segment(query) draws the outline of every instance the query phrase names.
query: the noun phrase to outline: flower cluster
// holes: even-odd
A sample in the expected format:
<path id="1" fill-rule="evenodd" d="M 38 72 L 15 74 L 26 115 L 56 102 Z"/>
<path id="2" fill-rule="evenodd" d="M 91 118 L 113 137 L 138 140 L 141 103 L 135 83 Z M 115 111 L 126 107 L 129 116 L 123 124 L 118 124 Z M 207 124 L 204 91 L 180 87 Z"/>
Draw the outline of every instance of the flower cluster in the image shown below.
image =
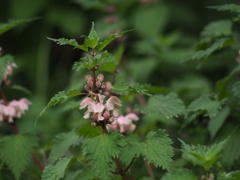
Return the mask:
<path id="1" fill-rule="evenodd" d="M 100 125 L 101 121 L 105 123 L 103 124 L 111 124 L 118 115 L 118 106 L 122 106 L 121 102 L 118 97 L 114 96 L 112 96 L 107 100 L 105 104 L 104 105 L 104 100 L 105 96 L 100 94 L 96 94 L 98 95 L 92 98 L 88 97 L 83 100 L 80 105 L 80 109 L 86 108 L 87 106 L 87 110 L 84 115 L 84 118 L 87 119 L 91 117 L 93 121 L 92 124 L 94 126 Z"/>
<path id="2" fill-rule="evenodd" d="M 80 109 L 83 109 L 87 107 L 87 110 L 84 115 L 84 118 L 87 119 L 91 118 L 93 120 L 92 125 L 92 126 L 96 126 L 104 124 L 104 125 L 109 124 L 111 124 L 118 115 L 119 111 L 117 107 L 122 105 L 121 102 L 118 97 L 114 96 L 110 96 L 106 102 L 104 102 L 105 98 L 111 94 L 109 92 L 112 87 L 111 83 L 107 82 L 103 82 L 104 78 L 103 74 L 99 74 L 97 78 L 91 77 L 93 76 L 87 75 L 85 78 L 86 82 L 85 89 L 88 93 L 89 98 L 88 96 L 82 101 L 80 105 Z M 101 95 L 104 94 L 106 95 Z"/>
<path id="3" fill-rule="evenodd" d="M 139 117 L 134 113 L 130 113 L 125 116 L 121 116 L 117 117 L 115 121 L 110 125 L 111 130 L 115 131 L 117 130 L 121 133 L 126 134 L 126 133 L 134 131 L 136 127 L 136 125 L 131 122 L 134 121 L 138 121 L 139 119 Z"/>
<path id="4" fill-rule="evenodd" d="M 8 64 L 7 64 L 5 73 L 3 77 L 3 83 L 4 81 L 5 85 L 9 85 L 11 83 L 9 79 L 8 81 L 8 76 L 12 75 L 13 73 L 13 68 L 16 68 L 18 66 L 16 64 L 12 62 L 8 62 Z"/>
<path id="5" fill-rule="evenodd" d="M 9 122 L 10 123 L 14 122 L 13 119 L 14 118 L 20 118 L 25 111 L 28 110 L 28 106 L 32 103 L 25 98 L 23 98 L 19 100 L 13 100 L 6 105 L 4 104 L 3 100 L 0 100 L 0 121 L 4 121 L 5 120 Z"/>

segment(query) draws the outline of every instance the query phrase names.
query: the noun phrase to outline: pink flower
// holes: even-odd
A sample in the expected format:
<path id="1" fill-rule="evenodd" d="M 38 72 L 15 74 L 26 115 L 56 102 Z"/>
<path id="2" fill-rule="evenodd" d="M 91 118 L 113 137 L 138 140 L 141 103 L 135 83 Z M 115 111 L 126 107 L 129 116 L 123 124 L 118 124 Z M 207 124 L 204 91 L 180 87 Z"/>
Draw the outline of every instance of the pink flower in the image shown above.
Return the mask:
<path id="1" fill-rule="evenodd" d="M 5 106 L 3 110 L 5 116 L 8 116 L 8 122 L 13 122 L 13 117 L 15 117 L 16 112 L 13 106 L 9 105 L 7 106 Z"/>
<path id="2" fill-rule="evenodd" d="M 118 107 L 116 106 L 120 106 L 122 105 L 121 102 L 118 97 L 114 96 L 111 96 L 106 102 L 106 107 L 108 111 L 111 111 L 112 109 L 114 117 L 117 117 L 118 115 Z"/>
<path id="3" fill-rule="evenodd" d="M 16 112 L 15 117 L 20 118 L 22 114 L 24 114 L 25 111 L 28 110 L 28 106 L 32 103 L 25 98 L 21 98 L 23 99 L 18 100 L 20 101 L 14 100 L 9 103 L 10 106 L 14 107 L 14 108 Z"/>
<path id="4" fill-rule="evenodd" d="M 13 71 L 13 68 L 16 68 L 18 66 L 14 63 L 10 62 L 8 62 L 5 73 L 3 79 L 3 80 L 7 80 L 7 76 L 12 75 Z"/>
<path id="5" fill-rule="evenodd" d="M 138 116 L 134 113 L 129 113 L 128 115 L 124 116 L 120 116 L 116 118 L 114 122 L 110 125 L 110 128 L 114 131 L 119 130 L 120 133 L 125 133 L 134 131 L 136 127 L 136 125 L 132 123 L 132 121 L 136 121 L 139 120 Z"/>
<path id="6" fill-rule="evenodd" d="M 118 116 L 118 111 L 117 106 L 121 106 L 121 101 L 115 96 L 110 97 L 106 102 L 106 104 L 104 104 L 104 100 L 105 96 L 100 94 L 98 94 L 96 98 L 92 99 L 90 98 L 86 98 L 82 101 L 80 105 L 80 109 L 86 108 L 86 107 L 88 108 L 86 112 L 84 114 L 84 118 L 86 119 L 90 118 L 91 113 L 92 115 L 93 120 L 98 121 L 108 120 L 109 118 L 113 116 L 116 117 Z"/>
<path id="7" fill-rule="evenodd" d="M 24 114 L 25 111 L 28 110 L 28 106 L 32 103 L 25 98 L 23 98 L 19 100 L 12 100 L 8 105 L 4 105 L 2 101 L 0 101 L 0 121 L 4 121 L 2 120 L 6 117 L 8 117 L 8 122 L 13 122 L 13 118 L 20 118 L 22 114 Z"/>

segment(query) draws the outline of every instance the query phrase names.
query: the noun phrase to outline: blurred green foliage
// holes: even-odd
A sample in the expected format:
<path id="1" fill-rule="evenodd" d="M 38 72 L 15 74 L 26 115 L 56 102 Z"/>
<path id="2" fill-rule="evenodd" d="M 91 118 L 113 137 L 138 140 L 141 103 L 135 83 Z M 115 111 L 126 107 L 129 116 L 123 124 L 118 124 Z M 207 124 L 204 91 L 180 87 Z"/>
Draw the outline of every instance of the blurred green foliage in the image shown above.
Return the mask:
<path id="1" fill-rule="evenodd" d="M 40 118 L 36 126 L 34 124 L 39 113 L 46 105 L 49 99 L 60 90 L 83 89 L 84 79 L 87 71 L 83 69 L 77 72 L 72 70 L 72 64 L 80 59 L 83 55 L 83 51 L 67 46 L 59 46 L 46 38 L 51 37 L 55 39 L 62 37 L 70 39 L 76 39 L 79 44 L 83 44 L 82 34 L 88 35 L 91 26 L 91 22 L 95 22 L 95 28 L 101 40 L 110 34 L 130 29 L 135 29 L 112 43 L 107 48 L 120 63 L 116 80 L 121 79 L 135 83 L 143 83 L 149 92 L 164 95 L 170 91 L 176 93 L 183 101 L 186 106 L 203 95 L 208 94 L 209 101 L 222 102 L 224 98 L 229 97 L 225 107 L 221 110 L 217 108 L 218 115 L 214 118 L 205 117 L 205 108 L 199 109 L 187 118 L 167 118 L 153 114 L 143 117 L 142 121 L 139 121 L 137 133 L 141 135 L 153 129 L 165 128 L 174 142 L 174 147 L 180 148 L 180 142 L 176 139 L 180 137 L 188 144 L 203 144 L 207 145 L 219 142 L 231 134 L 239 122 L 239 101 L 234 95 L 239 95 L 236 81 L 240 78 L 236 74 L 240 69 L 234 70 L 238 66 L 239 60 L 238 52 L 239 48 L 239 26 L 231 21 L 235 16 L 229 12 L 220 12 L 205 7 L 222 5 L 228 3 L 240 3 L 236 0 L 204 0 L 200 1 L 182 0 L 94 0 L 50 0 L 0 0 L 0 23 L 8 22 L 8 20 L 37 18 L 36 20 L 21 24 L 0 36 L 0 46 L 3 54 L 9 54 L 13 55 L 18 66 L 11 81 L 16 85 L 21 85 L 28 90 L 20 91 L 13 88 L 9 89 L 5 92 L 8 99 L 18 99 L 24 96 L 30 99 L 32 104 L 29 110 L 18 123 L 22 133 L 35 133 L 39 138 L 38 156 L 50 153 L 54 137 L 63 132 L 67 132 L 84 124 L 83 111 L 78 111 L 80 99 L 68 103 L 49 110 Z M 239 136 L 239 128 L 227 142 L 221 159 L 213 169 L 217 172 L 229 170 L 239 170 L 240 147 L 236 140 Z M 178 148 L 175 153 L 173 167 L 187 167 L 200 176 L 204 171 L 198 167 L 193 167 L 182 158 Z M 226 46 L 225 41 L 214 49 L 210 52 L 202 51 L 212 47 L 214 40 L 218 40 L 230 36 L 232 45 L 227 51 L 220 51 L 219 46 Z M 12 134 L 11 129 L 6 125 L 0 124 L 0 137 L 4 134 Z M 137 179 L 147 175 L 147 170 L 133 168 Z M 126 103 L 134 107 L 137 101 L 130 95 L 125 97 Z M 14 177 L 0 170 L 0 179 L 8 180 Z M 161 178 L 165 171 L 158 169 L 154 169 L 156 178 Z M 28 166 L 33 177 L 41 173 L 34 167 Z M 195 58 L 200 50 L 204 58 Z M 111 74 L 105 73 L 106 80 L 112 78 Z M 214 51 L 221 52 L 210 56 Z M 231 93 L 233 84 L 236 89 Z M 215 118 L 220 114 L 219 121 Z M 190 56 L 192 60 L 187 61 Z M 125 108 L 120 110 L 125 112 Z M 77 156 L 81 155 L 76 152 Z"/>

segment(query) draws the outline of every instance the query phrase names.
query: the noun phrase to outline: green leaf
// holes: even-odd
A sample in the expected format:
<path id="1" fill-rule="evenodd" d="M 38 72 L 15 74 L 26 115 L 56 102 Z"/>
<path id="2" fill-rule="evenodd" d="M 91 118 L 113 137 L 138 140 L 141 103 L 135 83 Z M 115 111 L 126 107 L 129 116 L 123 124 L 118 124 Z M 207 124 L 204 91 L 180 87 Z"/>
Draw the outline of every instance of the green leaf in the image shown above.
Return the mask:
<path id="1" fill-rule="evenodd" d="M 138 83 L 131 85 L 129 83 L 122 80 L 118 80 L 114 85 L 112 89 L 110 90 L 118 94 L 129 94 L 130 92 L 134 92 L 138 94 L 151 96 L 151 94 L 147 93 L 147 89 L 142 85 L 138 84 Z"/>
<path id="2" fill-rule="evenodd" d="M 117 50 L 114 56 L 112 56 L 105 61 L 103 65 L 100 68 L 101 71 L 104 71 L 113 73 L 117 68 L 122 57 L 123 49 L 124 49 L 122 44 Z"/>
<path id="3" fill-rule="evenodd" d="M 113 34 L 108 37 L 102 42 L 101 41 L 97 47 L 97 50 L 100 51 L 102 50 L 110 43 L 115 39 L 122 36 L 124 34 L 130 31 L 133 31 L 131 30 L 127 30 L 125 31 L 121 31 L 123 32 Z"/>
<path id="4" fill-rule="evenodd" d="M 171 166 L 172 159 L 173 153 L 173 149 L 171 145 L 173 143 L 172 141 L 165 132 L 165 130 L 160 129 L 155 132 L 150 131 L 147 135 L 145 139 L 142 144 L 142 149 L 139 150 L 143 151 L 141 153 L 149 163 L 153 163 L 156 167 L 161 167 L 164 169 L 169 169 Z"/>
<path id="5" fill-rule="evenodd" d="M 31 94 L 31 91 L 24 87 L 20 85 L 13 85 L 9 87 L 12 89 L 13 89 L 21 91 L 27 94 Z"/>
<path id="6" fill-rule="evenodd" d="M 221 154 L 221 159 L 224 163 L 230 167 L 234 162 L 234 161 L 238 161 L 240 157 L 240 145 L 239 141 L 240 133 L 239 127 L 230 137 L 223 150 Z M 234 125 L 230 127 L 227 126 L 223 129 L 227 131 L 227 133 L 228 135 L 230 131 L 231 133 L 236 126 Z"/>
<path id="7" fill-rule="evenodd" d="M 75 89 L 73 90 L 71 90 L 66 93 L 65 91 L 62 91 L 57 94 L 55 94 L 55 96 L 51 98 L 50 102 L 47 105 L 41 112 L 38 116 L 37 120 L 45 111 L 45 110 L 51 107 L 56 105 L 56 104 L 65 102 L 67 99 L 72 97 L 80 95 L 82 93 L 79 90 Z"/>
<path id="8" fill-rule="evenodd" d="M 77 133 L 79 137 L 83 136 L 85 138 L 91 138 L 101 135 L 102 131 L 102 130 L 101 126 L 99 126 L 95 127 L 90 125 L 92 124 L 88 123 L 87 124 L 81 127 L 77 130 Z"/>
<path id="9" fill-rule="evenodd" d="M 0 59 L 0 82 L 2 82 L 4 75 L 6 72 L 8 63 L 9 63 L 13 62 L 13 58 L 14 60 L 13 56 L 9 55 L 3 55 L 5 56 L 1 56 Z"/>
<path id="10" fill-rule="evenodd" d="M 234 84 L 232 90 L 232 91 L 234 95 L 235 96 L 240 97 L 240 81 L 239 81 L 235 83 Z"/>
<path id="11" fill-rule="evenodd" d="M 211 45 L 211 46 L 206 49 L 202 50 L 200 50 L 194 53 L 190 58 L 186 59 L 187 60 L 195 60 L 204 59 L 206 58 L 216 51 L 222 49 L 224 47 L 230 46 L 231 45 L 235 43 L 233 39 L 229 38 L 221 38 L 217 40 Z"/>
<path id="12" fill-rule="evenodd" d="M 29 19 L 15 20 L 10 20 L 6 23 L 0 23 L 0 35 L 13 28 L 14 27 L 23 23 L 32 21 L 37 19 L 39 18 L 31 18 L 33 19 Z"/>
<path id="13" fill-rule="evenodd" d="M 141 110 L 143 113 L 147 113 L 156 112 L 163 115 L 168 118 L 173 117 L 173 116 L 177 117 L 185 112 L 185 106 L 181 99 L 179 99 L 175 93 L 171 93 L 165 96 L 161 95 L 156 95 L 149 98 L 151 99 L 149 99 L 146 107 L 142 107 Z"/>
<path id="14" fill-rule="evenodd" d="M 98 37 L 96 32 L 94 28 L 94 22 L 92 22 L 92 27 L 90 32 L 89 35 L 85 37 L 84 41 L 84 45 L 87 47 L 93 48 L 93 49 L 98 45 L 99 37 Z"/>
<path id="15" fill-rule="evenodd" d="M 86 52 L 88 52 L 88 48 L 84 45 L 79 45 L 77 41 L 74 39 L 64 39 L 66 38 L 55 39 L 47 37 L 47 39 L 51 40 L 55 42 L 60 45 L 70 45 L 75 47 L 73 48 L 77 48 L 82 50 Z"/>
<path id="16" fill-rule="evenodd" d="M 17 134 L 19 135 L 11 135 L 1 138 L 0 143 L 0 150 L 1 148 L 0 154 L 1 160 L 10 168 L 14 175 L 17 180 L 20 178 L 20 175 L 25 169 L 31 160 L 33 148 L 37 145 L 37 138 L 33 136 L 27 135 Z"/>
<path id="17" fill-rule="evenodd" d="M 109 134 L 104 134 L 87 140 L 83 145 L 83 153 L 85 157 L 89 164 L 95 172 L 97 176 L 101 179 L 106 180 L 110 180 L 111 178 L 111 171 L 115 171 L 113 159 L 114 158 L 118 157 L 119 153 L 120 153 L 118 149 L 118 148 L 124 146 L 121 143 L 123 137 L 121 134 L 117 133 L 111 133 Z"/>
<path id="18" fill-rule="evenodd" d="M 79 145 L 82 140 L 82 139 L 78 137 L 78 135 L 73 131 L 71 131 L 67 133 L 62 133 L 55 136 L 53 146 L 51 151 L 49 155 L 48 161 L 51 165 L 52 164 L 59 158 L 63 156 L 67 152 L 70 147 L 74 146 Z"/>
<path id="19" fill-rule="evenodd" d="M 187 111 L 192 112 L 202 111 L 206 111 L 208 116 L 211 118 L 212 117 L 216 116 L 221 108 L 222 108 L 222 104 L 224 104 L 226 100 L 227 99 L 224 99 L 220 101 L 210 99 L 207 95 L 202 95 L 202 96 L 195 100 L 188 106 Z"/>
<path id="20" fill-rule="evenodd" d="M 227 20 L 221 20 L 219 21 L 211 22 L 211 23 L 207 25 L 201 33 L 201 35 L 204 39 L 205 38 L 209 39 L 223 36 L 228 36 L 232 34 L 232 29 L 231 31 L 232 26 L 232 22 Z"/>
<path id="21" fill-rule="evenodd" d="M 74 180 L 95 180 L 98 178 L 95 178 L 96 176 L 95 172 L 91 169 L 89 168 L 85 169 L 84 168 L 83 172 L 78 175 Z"/>
<path id="22" fill-rule="evenodd" d="M 148 177 L 143 177 L 139 180 L 152 180 L 152 178 Z"/>
<path id="23" fill-rule="evenodd" d="M 207 169 L 208 169 L 217 161 L 219 157 L 219 153 L 221 152 L 229 138 L 225 139 L 225 140 L 213 145 L 209 147 L 203 145 L 191 146 L 187 144 L 183 141 L 179 139 L 179 140 L 182 144 L 182 157 L 189 161 L 195 165 L 199 165 Z"/>
<path id="24" fill-rule="evenodd" d="M 228 95 L 228 93 L 227 84 L 232 77 L 234 75 L 240 71 L 240 66 L 238 66 L 232 70 L 230 74 L 223 79 L 218 81 L 216 85 L 216 90 L 218 93 L 218 97 L 220 100 L 227 97 Z"/>
<path id="25" fill-rule="evenodd" d="M 90 68 L 94 68 L 95 66 L 99 66 L 109 59 L 110 55 L 111 54 L 106 51 L 105 51 L 101 53 L 99 53 L 95 56 L 93 57 L 95 58 L 89 57 L 85 57 L 81 58 L 81 62 L 75 62 L 73 66 L 73 70 L 74 68 L 77 72 L 78 71 L 81 69 Z"/>
<path id="26" fill-rule="evenodd" d="M 144 141 L 141 142 L 138 137 L 134 136 L 128 137 L 126 140 L 127 146 L 122 149 L 121 152 L 121 156 L 120 156 L 125 163 L 128 164 L 131 159 L 136 156 L 137 157 L 141 155 L 149 162 L 147 163 L 152 163 L 157 167 L 161 167 L 164 169 L 169 169 L 171 165 L 173 153 L 173 149 L 171 145 L 172 141 L 165 132 L 164 130 L 160 129 L 155 132 L 150 131 L 145 138 Z"/>
<path id="27" fill-rule="evenodd" d="M 64 158 L 60 158 L 59 160 L 56 164 L 56 165 L 49 164 L 44 170 L 41 177 L 42 179 L 43 180 L 60 180 L 58 179 L 63 178 L 66 170 L 77 161 L 76 158 L 70 158 L 66 157 Z"/>
<path id="28" fill-rule="evenodd" d="M 198 177 L 194 175 L 195 174 L 191 171 L 193 170 L 186 169 L 180 168 L 182 169 L 176 169 L 166 173 L 162 178 L 161 180 L 198 180 Z"/>
<path id="29" fill-rule="evenodd" d="M 225 4 L 227 5 L 215 6 L 211 6 L 207 8 L 215 9 L 219 11 L 228 11 L 238 13 L 240 13 L 240 6 L 235 4 Z"/>
<path id="30" fill-rule="evenodd" d="M 228 116 L 230 112 L 230 108 L 228 107 L 226 107 L 220 111 L 215 117 L 211 118 L 209 124 L 208 123 L 208 128 L 210 132 L 212 139 L 215 136 L 218 131 L 222 126 L 224 122 Z"/>
<path id="31" fill-rule="evenodd" d="M 217 180 L 239 180 L 240 178 L 240 171 L 239 170 L 237 171 L 233 171 L 228 173 L 224 172 L 225 173 L 219 173 L 217 176 Z"/>

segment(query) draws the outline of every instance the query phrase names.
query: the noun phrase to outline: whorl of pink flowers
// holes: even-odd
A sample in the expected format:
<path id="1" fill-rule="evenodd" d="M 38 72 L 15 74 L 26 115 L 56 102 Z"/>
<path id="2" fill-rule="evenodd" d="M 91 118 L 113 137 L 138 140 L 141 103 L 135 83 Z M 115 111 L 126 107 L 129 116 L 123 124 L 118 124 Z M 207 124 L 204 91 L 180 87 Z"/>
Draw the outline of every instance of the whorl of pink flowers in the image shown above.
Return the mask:
<path id="1" fill-rule="evenodd" d="M 110 129 L 114 131 L 118 131 L 121 133 L 127 134 L 126 133 L 134 131 L 136 127 L 136 125 L 131 122 L 134 121 L 138 121 L 139 119 L 139 117 L 134 113 L 130 113 L 125 116 L 120 116 L 116 118 L 114 122 L 110 125 Z"/>
<path id="2" fill-rule="evenodd" d="M 103 102 L 105 97 L 104 95 L 98 94 L 98 102 L 96 98 L 94 98 L 92 99 L 88 97 L 84 99 L 83 100 L 80 105 L 80 109 L 83 109 L 87 107 L 87 111 L 84 114 L 84 118 L 87 119 L 91 117 L 92 118 L 94 122 L 98 123 L 100 121 L 104 121 L 108 123 L 112 123 L 113 122 L 113 118 L 116 118 L 118 115 L 118 106 L 122 106 L 121 102 L 118 97 L 114 96 L 112 96 L 107 100 L 105 104 Z"/>
<path id="3" fill-rule="evenodd" d="M 6 105 L 5 105 L 1 99 L 0 104 L 0 121 L 2 121 L 6 119 L 9 123 L 11 123 L 13 122 L 13 118 L 20 118 L 25 111 L 28 110 L 28 106 L 32 103 L 30 101 L 25 98 L 23 98 L 19 100 L 13 100 Z"/>

